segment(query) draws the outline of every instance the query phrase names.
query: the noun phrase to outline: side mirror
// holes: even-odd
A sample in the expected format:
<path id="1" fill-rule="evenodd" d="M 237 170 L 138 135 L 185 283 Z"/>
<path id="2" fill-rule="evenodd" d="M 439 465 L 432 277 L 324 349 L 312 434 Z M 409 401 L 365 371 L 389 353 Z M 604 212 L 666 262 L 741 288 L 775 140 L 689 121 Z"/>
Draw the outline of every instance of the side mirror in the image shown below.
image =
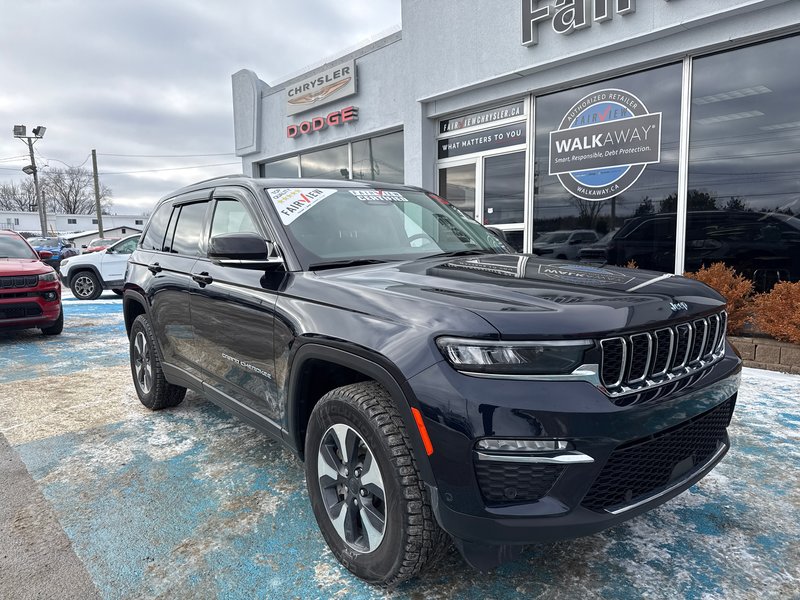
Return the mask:
<path id="1" fill-rule="evenodd" d="M 53 257 L 53 253 L 50 251 L 44 250 L 42 250 L 37 253 L 40 259 L 44 260 L 49 259 Z"/>
<path id="2" fill-rule="evenodd" d="M 501 240 L 507 243 L 508 243 L 508 241 L 504 232 L 504 231 L 498 228 L 489 226 L 484 226 L 488 230 Z"/>
<path id="3" fill-rule="evenodd" d="M 253 233 L 230 233 L 215 236 L 211 238 L 208 254 L 209 258 L 216 264 L 244 268 L 265 268 L 270 265 L 283 264 L 283 259 L 276 255 L 273 243 L 263 239 L 260 235 Z"/>

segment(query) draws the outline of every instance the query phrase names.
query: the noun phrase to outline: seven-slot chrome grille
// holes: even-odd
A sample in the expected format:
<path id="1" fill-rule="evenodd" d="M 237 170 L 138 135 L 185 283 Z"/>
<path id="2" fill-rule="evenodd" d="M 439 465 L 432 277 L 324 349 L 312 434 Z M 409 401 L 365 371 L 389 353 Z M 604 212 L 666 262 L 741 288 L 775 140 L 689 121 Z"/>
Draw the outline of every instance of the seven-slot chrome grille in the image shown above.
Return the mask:
<path id="1" fill-rule="evenodd" d="M 698 371 L 720 358 L 724 352 L 725 331 L 727 323 L 727 313 L 722 312 L 676 325 L 627 335 L 603 339 L 600 343 L 602 354 L 600 378 L 602 384 L 611 396 L 618 396 L 640 391 L 647 388 L 663 384 Z"/>

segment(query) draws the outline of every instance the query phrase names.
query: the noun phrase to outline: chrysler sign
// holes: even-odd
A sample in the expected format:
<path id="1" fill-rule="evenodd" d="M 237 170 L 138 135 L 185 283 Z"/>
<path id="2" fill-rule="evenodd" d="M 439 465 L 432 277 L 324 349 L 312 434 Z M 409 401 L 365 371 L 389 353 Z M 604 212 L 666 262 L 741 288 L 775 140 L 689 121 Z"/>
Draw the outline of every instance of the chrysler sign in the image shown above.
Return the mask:
<path id="1" fill-rule="evenodd" d="M 347 97 L 356 93 L 356 72 L 355 59 L 333 67 L 304 80 L 287 85 L 285 90 L 286 108 L 286 113 L 288 117 Z"/>
<path id="2" fill-rule="evenodd" d="M 627 91 L 616 89 L 602 89 L 587 95 L 574 104 L 566 113 L 557 130 L 550 133 L 549 148 L 549 174 L 557 176 L 563 187 L 574 196 L 587 200 L 607 200 L 622 193 L 636 182 L 648 164 L 660 162 L 661 128 L 661 113 L 650 113 L 639 98 Z"/>

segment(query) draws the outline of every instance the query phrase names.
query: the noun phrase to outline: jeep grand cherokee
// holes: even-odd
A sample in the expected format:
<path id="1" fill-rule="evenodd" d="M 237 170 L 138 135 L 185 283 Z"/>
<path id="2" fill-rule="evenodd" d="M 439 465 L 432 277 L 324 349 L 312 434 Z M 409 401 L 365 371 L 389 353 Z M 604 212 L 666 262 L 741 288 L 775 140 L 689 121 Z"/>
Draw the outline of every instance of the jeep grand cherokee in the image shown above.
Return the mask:
<path id="1" fill-rule="evenodd" d="M 719 462 L 729 447 L 727 431 L 738 392 L 740 361 L 726 342 L 724 299 L 700 282 L 654 272 L 582 265 L 514 253 L 503 241 L 438 196 L 410 187 L 341 181 L 229 178 L 210 180 L 180 190 L 159 202 L 129 263 L 123 294 L 133 379 L 140 401 L 153 410 L 175 406 L 189 387 L 282 442 L 304 460 L 309 497 L 322 534 L 337 558 L 352 572 L 370 582 L 391 586 L 416 574 L 453 541 L 469 564 L 487 569 L 515 555 L 524 544 L 565 539 L 603 530 L 663 503 L 697 482 Z"/>

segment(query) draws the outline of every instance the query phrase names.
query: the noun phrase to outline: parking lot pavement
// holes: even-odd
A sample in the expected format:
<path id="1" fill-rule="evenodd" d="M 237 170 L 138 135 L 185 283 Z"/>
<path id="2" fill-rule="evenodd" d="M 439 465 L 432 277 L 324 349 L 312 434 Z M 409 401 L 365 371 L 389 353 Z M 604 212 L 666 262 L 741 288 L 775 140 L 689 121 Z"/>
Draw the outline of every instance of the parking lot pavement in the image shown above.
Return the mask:
<path id="1" fill-rule="evenodd" d="M 800 409 L 800 377 L 746 369 L 731 430 L 733 448 L 718 468 L 689 491 L 661 507 L 612 530 L 586 538 L 528 549 L 519 559 L 485 575 L 469 569 L 454 551 L 423 577 L 389 593 L 353 578 L 330 554 L 320 536 L 307 500 L 302 465 L 280 446 L 192 393 L 175 409 L 152 414 L 138 403 L 130 378 L 120 300 L 109 294 L 94 302 L 66 301 L 64 334 L 50 339 L 33 332 L 0 335 L 0 432 L 20 459 L 59 523 L 77 559 L 76 572 L 85 569 L 102 597 L 339 598 L 692 598 L 796 598 L 800 589 Z M 0 577 L 0 598 L 25 597 L 4 577 Z M 0 571 L 14 565 L 7 560 Z"/>

